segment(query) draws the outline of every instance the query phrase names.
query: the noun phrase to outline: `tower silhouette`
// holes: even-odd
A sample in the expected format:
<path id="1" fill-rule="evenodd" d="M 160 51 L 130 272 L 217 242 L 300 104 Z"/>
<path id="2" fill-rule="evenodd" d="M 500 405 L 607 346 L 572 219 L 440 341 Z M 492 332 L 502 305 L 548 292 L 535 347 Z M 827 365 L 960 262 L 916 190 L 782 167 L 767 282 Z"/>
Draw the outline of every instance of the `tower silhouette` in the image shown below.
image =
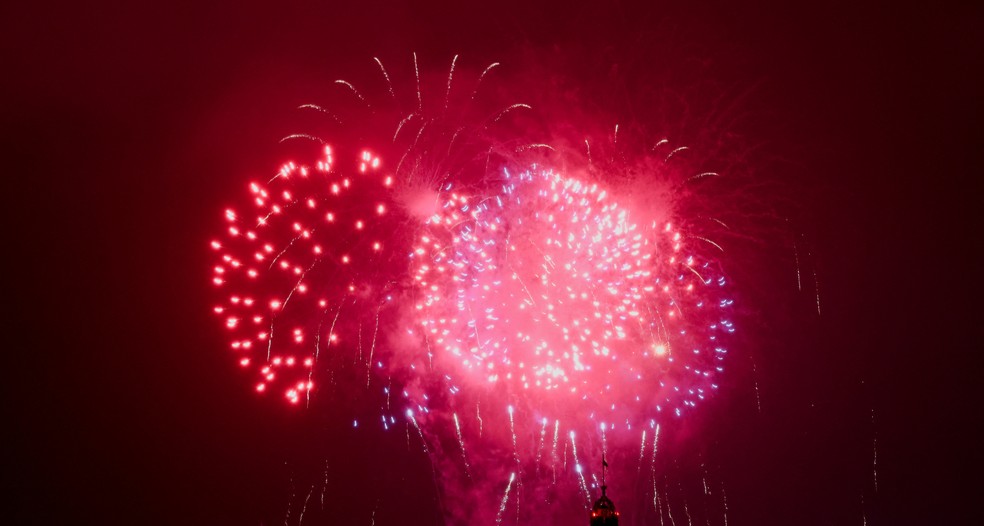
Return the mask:
<path id="1" fill-rule="evenodd" d="M 606 492 L 607 488 L 606 481 L 606 474 L 608 466 L 607 462 L 603 456 L 602 465 L 602 495 L 593 505 L 590 516 L 590 526 L 617 526 L 619 514 L 616 509 L 614 503 L 607 497 Z"/>

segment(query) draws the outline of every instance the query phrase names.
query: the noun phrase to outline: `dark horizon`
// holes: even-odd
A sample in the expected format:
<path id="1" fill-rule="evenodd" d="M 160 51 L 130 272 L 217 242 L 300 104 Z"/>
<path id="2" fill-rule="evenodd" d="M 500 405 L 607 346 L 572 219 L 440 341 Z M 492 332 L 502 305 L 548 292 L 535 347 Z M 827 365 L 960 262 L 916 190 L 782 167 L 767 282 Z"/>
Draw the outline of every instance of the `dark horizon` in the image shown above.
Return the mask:
<path id="1" fill-rule="evenodd" d="M 335 79 L 374 73 L 372 57 L 406 70 L 415 51 L 428 72 L 443 74 L 456 54 L 465 72 L 502 61 L 518 81 L 502 87 L 544 102 L 547 116 L 554 89 L 586 102 L 571 114 L 598 118 L 598 128 L 631 121 L 652 132 L 670 122 L 685 141 L 717 132 L 746 146 L 752 167 L 785 186 L 775 207 L 791 214 L 819 281 L 821 315 L 816 315 L 813 294 L 796 292 L 794 268 L 780 260 L 771 268 L 734 277 L 764 286 L 745 298 L 750 326 L 720 395 L 697 410 L 667 446 L 679 459 L 665 459 L 667 472 L 688 484 L 699 480 L 702 462 L 727 491 L 728 524 L 921 524 L 971 521 L 980 453 L 969 431 L 979 416 L 975 383 L 982 371 L 972 331 L 982 323 L 975 265 L 981 254 L 978 226 L 982 68 L 981 7 L 966 5 L 908 7 L 845 3 L 809 8 L 782 3 L 586 6 L 440 3 L 421 8 L 300 1 L 285 6 L 101 3 L 97 6 L 20 4 L 3 6 L 4 143 L 14 165 L 7 175 L 7 354 L 4 388 L 3 521 L 12 524 L 104 523 L 281 524 L 300 481 L 331 464 L 328 495 L 352 505 L 352 523 L 441 524 L 429 460 L 402 435 L 351 429 L 344 412 L 309 415 L 256 395 L 229 355 L 222 328 L 212 314 L 208 247 L 227 204 L 242 198 L 248 179 L 270 175 L 283 159 L 279 138 L 298 130 L 297 104 L 319 100 Z M 675 115 L 660 115 L 659 94 L 684 97 Z M 717 116 L 722 130 L 698 130 L 686 115 Z M 610 485 L 608 492 L 626 521 L 630 511 L 619 504 L 631 490 Z M 872 489 L 872 439 L 877 439 L 878 491 Z M 789 256 L 789 249 L 763 242 L 763 250 Z M 539 72 L 554 85 L 531 84 Z M 777 297 L 786 304 L 754 304 Z M 790 289 L 770 289 L 785 278 Z"/>

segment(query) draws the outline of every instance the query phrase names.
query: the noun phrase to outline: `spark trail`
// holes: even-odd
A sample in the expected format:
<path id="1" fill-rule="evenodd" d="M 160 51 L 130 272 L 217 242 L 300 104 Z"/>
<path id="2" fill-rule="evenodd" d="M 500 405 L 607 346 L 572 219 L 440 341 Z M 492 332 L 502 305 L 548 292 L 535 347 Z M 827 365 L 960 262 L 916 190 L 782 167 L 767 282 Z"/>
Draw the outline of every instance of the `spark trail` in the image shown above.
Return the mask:
<path id="1" fill-rule="evenodd" d="M 501 524 L 502 522 L 503 515 L 505 511 L 509 496 L 512 485 L 515 479 L 515 472 L 511 473 L 499 507 L 498 514 L 496 518 L 496 524 Z"/>

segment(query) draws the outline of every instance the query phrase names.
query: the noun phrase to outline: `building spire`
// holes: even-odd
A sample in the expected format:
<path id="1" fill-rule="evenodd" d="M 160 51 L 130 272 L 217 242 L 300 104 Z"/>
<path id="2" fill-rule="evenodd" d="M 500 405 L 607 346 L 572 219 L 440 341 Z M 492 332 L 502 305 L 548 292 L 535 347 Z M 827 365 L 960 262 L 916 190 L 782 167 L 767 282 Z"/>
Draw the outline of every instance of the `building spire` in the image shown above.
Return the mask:
<path id="1" fill-rule="evenodd" d="M 590 526 L 618 526 L 618 519 L 619 515 L 613 502 L 606 496 L 607 484 L 606 478 L 607 474 L 608 464 L 603 452 L 602 463 L 602 483 L 601 487 L 602 493 L 601 497 L 595 502 L 590 515 Z"/>
<path id="2" fill-rule="evenodd" d="M 604 496 L 607 488 L 606 480 L 606 476 L 608 465 L 607 461 L 603 452 L 602 461 L 602 496 Z"/>

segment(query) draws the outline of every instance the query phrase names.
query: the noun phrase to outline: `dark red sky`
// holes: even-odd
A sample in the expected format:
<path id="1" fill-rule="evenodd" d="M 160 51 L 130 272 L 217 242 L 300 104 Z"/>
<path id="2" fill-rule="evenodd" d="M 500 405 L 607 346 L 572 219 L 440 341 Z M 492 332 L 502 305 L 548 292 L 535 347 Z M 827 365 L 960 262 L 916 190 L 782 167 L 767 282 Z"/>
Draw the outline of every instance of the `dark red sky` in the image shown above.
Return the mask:
<path id="1" fill-rule="evenodd" d="M 334 79 L 369 69 L 373 55 L 399 63 L 416 50 L 424 63 L 442 67 L 457 53 L 474 69 L 492 61 L 548 67 L 554 76 L 608 93 L 654 85 L 695 86 L 692 76 L 709 75 L 712 87 L 741 102 L 741 131 L 765 146 L 798 201 L 822 279 L 824 316 L 791 322 L 764 320 L 761 327 L 779 327 L 763 345 L 760 383 L 772 408 L 751 425 L 731 418 L 708 427 L 730 488 L 731 524 L 861 524 L 860 496 L 868 471 L 869 411 L 876 410 L 880 488 L 869 504 L 871 524 L 941 523 L 980 515 L 967 493 L 978 485 L 980 452 L 967 432 L 979 420 L 980 239 L 982 44 L 980 7 L 842 3 L 802 6 L 780 2 L 675 2 L 659 5 L 520 6 L 518 2 L 395 7 L 381 2 L 307 2 L 200 4 L 196 2 L 9 3 L 0 8 L 3 143 L 6 160 L 4 333 L 2 522 L 14 524 L 93 523 L 258 523 L 280 516 L 290 481 L 283 464 L 306 456 L 295 451 L 298 420 L 256 401 L 223 353 L 222 335 L 208 313 L 206 243 L 225 200 L 277 161 L 276 141 L 291 130 L 292 107 L 315 98 Z M 434 506 L 424 463 L 394 454 L 401 479 L 385 479 L 399 491 L 382 499 L 379 525 L 412 502 L 422 524 L 435 524 Z M 368 493 L 375 480 L 357 466 L 387 439 L 361 446 L 341 434 L 338 448 L 355 448 L 352 486 L 363 493 L 359 506 L 380 498 Z M 648 118 L 644 109 L 601 99 L 596 108 L 617 117 Z M 530 93 L 546 88 L 531 83 L 517 88 Z M 370 524 L 361 510 L 355 523 Z"/>

